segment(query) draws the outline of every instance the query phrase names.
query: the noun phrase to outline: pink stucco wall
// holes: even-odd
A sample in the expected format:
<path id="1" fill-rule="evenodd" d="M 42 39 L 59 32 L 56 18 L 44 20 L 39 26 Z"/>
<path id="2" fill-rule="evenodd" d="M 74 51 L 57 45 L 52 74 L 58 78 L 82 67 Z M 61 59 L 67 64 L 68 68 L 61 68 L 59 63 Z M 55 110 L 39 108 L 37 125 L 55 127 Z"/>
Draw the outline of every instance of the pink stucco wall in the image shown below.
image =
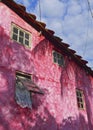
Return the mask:
<path id="1" fill-rule="evenodd" d="M 86 74 L 84 70 L 78 66 L 70 59 L 64 54 L 65 62 L 65 66 L 61 67 L 53 63 L 52 51 L 56 48 L 44 37 L 39 35 L 39 32 L 38 32 L 23 20 L 6 6 L 0 2 L 0 130 L 93 130 L 93 78 Z M 15 98 L 15 75 L 16 71 L 20 71 L 28 73 L 33 75 L 33 79 L 37 84 L 41 88 L 42 88 L 45 93 L 44 95 L 34 94 L 32 96 L 33 106 L 32 110 L 25 108 L 24 109 L 17 105 Z M 29 31 L 32 35 L 32 39 L 31 48 L 27 48 L 11 40 L 11 24 L 12 22 L 25 29 Z M 85 110 L 79 110 L 77 106 L 76 93 L 76 88 L 81 88 L 84 92 L 85 106 Z"/>

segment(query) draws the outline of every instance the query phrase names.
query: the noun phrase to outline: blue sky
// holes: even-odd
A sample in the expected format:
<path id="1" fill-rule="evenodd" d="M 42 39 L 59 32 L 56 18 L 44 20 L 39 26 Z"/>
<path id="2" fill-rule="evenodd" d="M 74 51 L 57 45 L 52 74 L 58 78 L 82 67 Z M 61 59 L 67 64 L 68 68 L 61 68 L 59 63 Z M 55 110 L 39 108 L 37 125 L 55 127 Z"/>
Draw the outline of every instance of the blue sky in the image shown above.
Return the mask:
<path id="1" fill-rule="evenodd" d="M 88 0 L 40 0 L 41 12 L 41 21 L 46 23 L 47 26 L 45 27 L 55 31 L 55 35 L 56 35 L 62 38 L 64 42 L 68 43 L 72 49 L 76 50 L 77 54 L 81 55 L 83 58 L 89 62 L 88 65 L 89 66 L 93 69 L 93 18 L 91 15 L 90 10 L 89 12 Z M 15 2 L 20 3 L 26 6 L 27 10 L 27 12 L 29 12 L 36 15 L 37 16 L 37 20 L 40 20 L 39 5 L 39 0 L 15 0 Z M 89 0 L 91 9 L 93 13 L 93 0 Z"/>

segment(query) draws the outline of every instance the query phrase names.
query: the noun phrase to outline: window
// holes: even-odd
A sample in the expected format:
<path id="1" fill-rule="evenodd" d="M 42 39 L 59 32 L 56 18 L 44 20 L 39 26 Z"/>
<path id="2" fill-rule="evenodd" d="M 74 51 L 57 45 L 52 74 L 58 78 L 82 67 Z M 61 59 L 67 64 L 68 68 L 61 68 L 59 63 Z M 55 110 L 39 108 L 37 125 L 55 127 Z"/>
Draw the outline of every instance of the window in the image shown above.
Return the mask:
<path id="1" fill-rule="evenodd" d="M 31 37 L 30 33 L 21 28 L 14 24 L 12 24 L 12 39 L 18 42 L 19 43 L 29 47 L 31 46 L 30 43 L 31 45 L 30 41 L 31 43 Z"/>
<path id="2" fill-rule="evenodd" d="M 84 109 L 84 98 L 83 91 L 78 89 L 76 90 L 77 102 L 78 108 L 83 109 Z"/>
<path id="3" fill-rule="evenodd" d="M 53 51 L 53 57 L 54 63 L 56 63 L 61 66 L 65 65 L 64 64 L 64 60 L 63 55 L 55 51 Z"/>
<path id="4" fill-rule="evenodd" d="M 22 108 L 29 107 L 27 108 L 32 108 L 32 99 L 31 101 L 32 95 L 31 97 L 32 92 L 35 93 L 44 94 L 40 88 L 32 81 L 31 76 L 31 75 L 19 72 L 16 72 L 16 88 L 15 97 L 17 104 L 21 106 Z"/>
<path id="5" fill-rule="evenodd" d="M 29 90 L 27 88 L 23 83 L 21 80 L 26 80 L 27 79 L 31 80 L 31 76 L 29 75 L 27 75 L 23 73 L 17 72 L 16 75 L 16 93 L 15 94 L 16 98 L 15 96 L 17 104 L 19 104 L 22 108 L 29 107 L 27 108 L 32 108 L 31 94 Z"/>

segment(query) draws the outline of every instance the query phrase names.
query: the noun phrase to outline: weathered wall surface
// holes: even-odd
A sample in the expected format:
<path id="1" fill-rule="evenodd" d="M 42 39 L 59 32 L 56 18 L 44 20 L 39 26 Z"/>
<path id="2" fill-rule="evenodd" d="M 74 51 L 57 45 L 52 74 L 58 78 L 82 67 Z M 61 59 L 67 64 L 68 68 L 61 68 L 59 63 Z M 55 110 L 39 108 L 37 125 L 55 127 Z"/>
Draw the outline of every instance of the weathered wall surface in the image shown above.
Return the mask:
<path id="1" fill-rule="evenodd" d="M 38 32 L 26 23 L 17 15 L 4 5 L 0 2 L 0 107 L 0 130 L 93 130 L 93 91 L 93 78 L 86 74 L 83 69 L 79 67 L 71 60 L 69 60 L 67 56 L 63 54 L 65 58 L 65 66 L 61 67 L 53 63 L 52 52 L 54 48 L 52 44 L 46 39 L 42 36 L 39 36 Z M 37 94 L 32 95 L 33 106 L 32 110 L 25 108 L 24 109 L 17 105 L 15 98 L 15 75 L 16 71 L 20 71 L 28 73 L 33 75 L 34 80 L 44 91 L 46 95 L 42 96 Z M 12 22 L 25 29 L 29 31 L 32 35 L 32 43 L 31 48 L 27 48 L 11 40 L 11 24 Z M 76 98 L 76 88 L 80 88 L 84 91 L 85 99 L 85 110 L 78 110 Z"/>

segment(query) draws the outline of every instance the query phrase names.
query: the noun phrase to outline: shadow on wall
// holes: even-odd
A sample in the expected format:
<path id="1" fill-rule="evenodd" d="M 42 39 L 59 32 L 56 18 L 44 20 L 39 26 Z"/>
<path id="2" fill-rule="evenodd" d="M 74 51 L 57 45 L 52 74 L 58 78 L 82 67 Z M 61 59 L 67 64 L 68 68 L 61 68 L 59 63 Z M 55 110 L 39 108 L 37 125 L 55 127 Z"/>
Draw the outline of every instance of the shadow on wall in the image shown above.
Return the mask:
<path id="1" fill-rule="evenodd" d="M 93 130 L 93 125 L 92 122 L 93 124 L 92 120 L 93 119 L 92 115 L 93 117 L 92 112 L 92 108 L 90 104 L 93 97 L 92 96 L 92 87 L 91 80 L 88 74 L 86 74 L 80 67 L 80 69 L 76 67 L 75 72 L 76 86 L 77 87 L 81 87 L 79 88 L 83 89 L 84 93 L 84 98 L 86 107 L 86 111 L 88 119 L 89 130 Z M 82 123 L 83 125 L 83 122 Z"/>
<path id="2" fill-rule="evenodd" d="M 2 129 L 0 130 L 14 130 L 12 129 L 18 130 L 17 124 L 21 123 L 21 128 L 19 129 L 24 130 L 89 130 L 88 127 L 88 126 L 83 116 L 81 114 L 80 117 L 75 120 L 73 117 L 68 117 L 67 119 L 63 119 L 61 124 L 58 124 L 56 120 L 50 113 L 47 109 L 46 107 L 44 110 L 44 115 L 42 114 L 40 115 L 34 111 L 33 110 L 31 111 L 28 109 L 20 109 L 18 105 L 18 107 L 16 106 L 17 111 L 13 110 L 13 106 L 10 112 L 15 115 L 14 116 L 11 120 L 10 118 L 10 120 L 5 117 L 8 115 L 3 115 L 3 114 L 0 110 L 0 126 L 2 126 Z M 12 119 L 13 119 L 16 125 L 14 126 L 16 127 L 11 128 L 13 121 L 12 123 Z M 81 125 L 85 124 L 84 125 L 84 126 Z M 1 92 L 0 94 L 1 96 Z M 81 120 L 81 124 L 80 122 Z M 34 123 L 35 121 L 35 125 Z"/>
<path id="3" fill-rule="evenodd" d="M 67 119 L 63 119 L 61 124 L 58 124 L 54 117 L 51 115 L 47 109 L 46 107 L 45 110 L 45 114 L 46 116 L 42 118 L 41 117 L 40 115 L 37 115 L 37 120 L 35 126 L 31 128 L 33 129 L 30 130 L 89 130 L 88 127 L 88 125 L 85 120 L 83 116 L 81 115 L 79 115 L 79 116 L 76 120 L 72 117 L 68 117 Z M 82 123 L 80 123 L 81 120 Z"/>
<path id="4" fill-rule="evenodd" d="M 0 60 L 3 65 L 3 66 L 7 66 L 7 68 L 11 68 L 10 67 L 20 71 L 23 70 L 28 72 L 31 71 L 33 71 L 29 73 L 33 73 L 33 72 L 35 73 L 33 60 L 33 56 L 31 52 L 28 48 L 23 45 L 19 44 L 12 40 L 10 40 L 10 36 L 7 36 L 2 27 L 0 27 Z"/>
<path id="5" fill-rule="evenodd" d="M 14 106 L 14 99 L 14 95 L 13 88 L 11 88 L 15 85 L 12 86 L 13 79 L 12 76 L 13 78 L 12 72 L 4 68 L 5 67 L 0 67 L 0 130 L 11 130 L 10 126 L 10 122 L 12 118 L 12 114 L 14 110 L 14 107 L 11 106 Z M 11 98 L 10 97 L 11 94 L 11 97 L 13 97 L 13 98 Z M 10 76 L 9 73 L 9 71 L 10 72 Z M 12 78 L 12 82 L 11 80 Z M 8 77 L 10 78 L 7 78 Z"/>
<path id="6" fill-rule="evenodd" d="M 15 64 L 15 68 L 16 68 L 21 71 L 21 60 L 23 64 L 24 62 L 25 69 L 26 67 L 25 65 L 29 65 L 32 60 L 32 59 L 29 55 L 28 57 L 28 53 L 25 52 L 25 47 L 21 47 L 19 48 L 20 45 L 15 43 L 10 42 L 10 36 L 7 36 L 5 32 L 4 31 L 4 27 L 3 29 L 0 25 L 0 62 L 1 60 L 0 65 L 0 130 L 17 130 L 19 129 L 26 130 L 26 125 L 25 121 L 30 120 L 29 117 L 31 110 L 26 109 L 22 109 L 16 104 L 14 94 L 15 96 L 15 79 L 15 75 L 10 64 L 13 65 L 17 58 L 20 61 L 18 65 Z M 33 64 L 31 67 L 34 72 L 33 66 Z M 20 127 L 18 129 L 17 125 L 17 123 Z M 12 54 L 15 53 L 14 55 Z M 15 57 L 16 54 L 16 59 Z M 24 57 L 24 61 L 23 59 Z M 27 64 L 26 62 L 27 60 Z M 15 52 L 12 52 L 13 51 Z"/>
<path id="7" fill-rule="evenodd" d="M 70 80 L 72 80 L 69 73 L 73 73 L 74 75 L 72 76 L 75 76 L 75 86 L 76 88 L 80 88 L 84 91 L 85 103 L 86 107 L 86 111 L 88 119 L 88 124 L 86 124 L 86 121 L 85 123 L 84 118 L 81 114 L 79 119 L 80 121 L 79 126 L 80 124 L 81 128 L 80 130 L 93 130 L 93 123 L 92 119 L 93 121 L 92 112 L 92 108 L 90 102 L 91 104 L 91 99 L 93 98 L 92 95 L 92 86 L 91 81 L 89 75 L 88 75 L 84 72 L 83 68 L 81 68 L 78 66 L 72 63 L 72 61 L 66 58 L 66 60 L 65 58 L 66 63 L 64 68 L 62 68 L 61 73 L 60 81 L 61 87 L 61 94 L 62 98 L 64 95 L 64 91 L 66 88 L 69 81 L 70 83 Z M 67 129 L 69 130 L 71 128 Z M 69 121 L 68 119 L 67 121 Z M 85 127 L 86 126 L 88 127 Z"/>
<path id="8" fill-rule="evenodd" d="M 49 44 L 48 40 L 44 39 L 38 43 L 32 51 L 32 52 L 34 56 L 37 55 L 38 52 L 38 57 L 41 59 L 40 57 L 45 56 L 47 48 L 49 51 L 48 46 L 49 48 L 48 42 Z"/>
<path id="9" fill-rule="evenodd" d="M 28 61 L 30 62 L 28 63 L 27 61 L 28 66 L 31 61 L 27 58 L 29 57 L 26 52 L 25 54 L 25 49 L 26 48 L 22 47 L 19 48 L 20 45 L 18 45 L 15 43 L 10 43 L 10 37 L 6 35 L 3 28 L 1 26 L 0 29 L 0 52 L 2 52 L 1 54 L 7 54 L 3 58 L 4 63 L 2 64 L 6 66 L 6 64 L 4 64 L 7 60 L 8 66 L 7 64 L 7 68 L 3 66 L 0 66 L 0 100 L 0 130 L 19 130 L 17 129 L 24 130 L 31 130 L 33 125 L 36 121 L 37 123 L 37 119 L 39 120 L 37 112 L 39 106 L 42 105 L 43 99 L 41 101 L 40 96 L 34 95 L 32 95 L 33 101 L 33 110 L 32 110 L 25 108 L 24 109 L 19 106 L 16 104 L 14 94 L 15 96 L 15 85 L 14 87 L 15 81 L 15 77 L 14 72 L 12 72 L 10 65 L 12 59 L 9 58 L 13 58 L 13 55 L 10 54 L 10 51 L 12 54 L 12 48 L 14 52 L 16 52 L 20 62 L 22 59 L 23 61 L 22 57 Z M 21 70 L 21 66 L 19 65 L 18 67 L 18 65 L 15 67 L 19 69 L 17 70 Z M 34 71 L 35 70 L 31 66 L 32 70 Z M 4 50 L 8 50 L 9 51 L 5 51 L 4 53 Z M 39 116 L 41 117 L 40 114 Z M 14 60 L 16 60 L 15 58 Z M 24 64 L 25 66 L 25 63 Z M 42 121 L 42 118 L 41 119 Z M 36 126 L 37 128 L 37 125 Z"/>
<path id="10" fill-rule="evenodd" d="M 65 66 L 61 68 L 61 74 L 60 78 L 61 90 L 61 95 L 63 98 L 64 88 L 67 87 L 67 83 L 69 82 L 70 78 L 68 73 L 69 65 L 69 61 L 67 56 L 65 56 Z"/>
<path id="11" fill-rule="evenodd" d="M 5 69 L 0 62 L 1 66 L 0 67 L 0 130 L 9 130 L 11 129 L 10 126 L 8 114 L 10 111 L 8 108 L 9 105 L 12 104 L 13 101 L 12 98 L 10 99 L 9 95 L 13 96 L 13 98 L 14 98 L 11 87 L 9 87 L 9 84 L 11 84 L 11 82 L 12 81 L 8 80 L 7 76 L 8 77 L 9 70 Z M 6 35 L 3 28 L 0 26 L 0 61 L 3 56 L 2 53 L 5 48 L 7 41 L 8 43 L 9 38 L 10 37 Z"/>
<path id="12" fill-rule="evenodd" d="M 58 130 L 90 130 L 88 129 L 88 125 L 85 120 L 84 117 L 80 114 L 79 117 L 77 117 L 77 119 L 74 119 L 74 117 L 69 117 L 67 119 L 63 119 L 62 124 L 59 125 L 59 129 Z M 82 123 L 80 123 L 82 121 Z M 84 126 L 82 126 L 84 124 Z M 83 123 L 83 124 L 82 123 Z M 82 124 L 82 125 L 81 125 Z"/>
<path id="13" fill-rule="evenodd" d="M 33 109 L 31 110 L 26 108 L 24 109 L 20 108 L 16 103 L 14 99 L 14 83 L 15 81 L 13 73 L 12 74 L 11 70 L 5 69 L 6 68 L 0 66 L 0 70 L 2 70 L 2 72 L 0 71 L 1 76 L 0 77 L 0 130 L 93 130 L 93 129 L 88 129 L 88 125 L 85 120 L 83 116 L 81 115 L 76 119 L 75 119 L 72 117 L 68 117 L 67 119 L 63 119 L 61 123 L 59 125 L 57 122 L 55 118 L 51 114 L 47 108 L 44 108 L 44 113 L 38 114 L 40 104 L 41 105 L 42 105 L 44 98 L 42 100 L 40 97 L 33 95 L 34 100 L 33 103 Z M 5 42 L 7 43 L 9 41 L 9 37 L 5 34 L 4 33 L 4 29 L 0 27 L 0 46 L 4 46 L 5 45 L 1 45 L 3 42 L 3 35 L 6 40 Z M 37 50 L 38 52 L 39 47 L 37 47 L 38 49 L 35 50 L 35 53 Z M 41 53 L 45 54 L 45 51 Z M 68 73 L 66 71 L 66 69 L 64 73 Z M 91 123 L 91 128 L 93 128 L 92 125 Z M 90 112 L 90 109 L 87 110 Z M 80 121 L 82 122 L 84 123 L 80 123 Z M 81 125 L 85 124 L 84 125 L 84 126 Z M 3 82 L 2 80 L 3 78 Z M 11 98 L 10 96 L 11 94 Z M 24 51 L 25 53 L 25 50 Z M 26 57 L 26 54 L 25 55 Z"/>

